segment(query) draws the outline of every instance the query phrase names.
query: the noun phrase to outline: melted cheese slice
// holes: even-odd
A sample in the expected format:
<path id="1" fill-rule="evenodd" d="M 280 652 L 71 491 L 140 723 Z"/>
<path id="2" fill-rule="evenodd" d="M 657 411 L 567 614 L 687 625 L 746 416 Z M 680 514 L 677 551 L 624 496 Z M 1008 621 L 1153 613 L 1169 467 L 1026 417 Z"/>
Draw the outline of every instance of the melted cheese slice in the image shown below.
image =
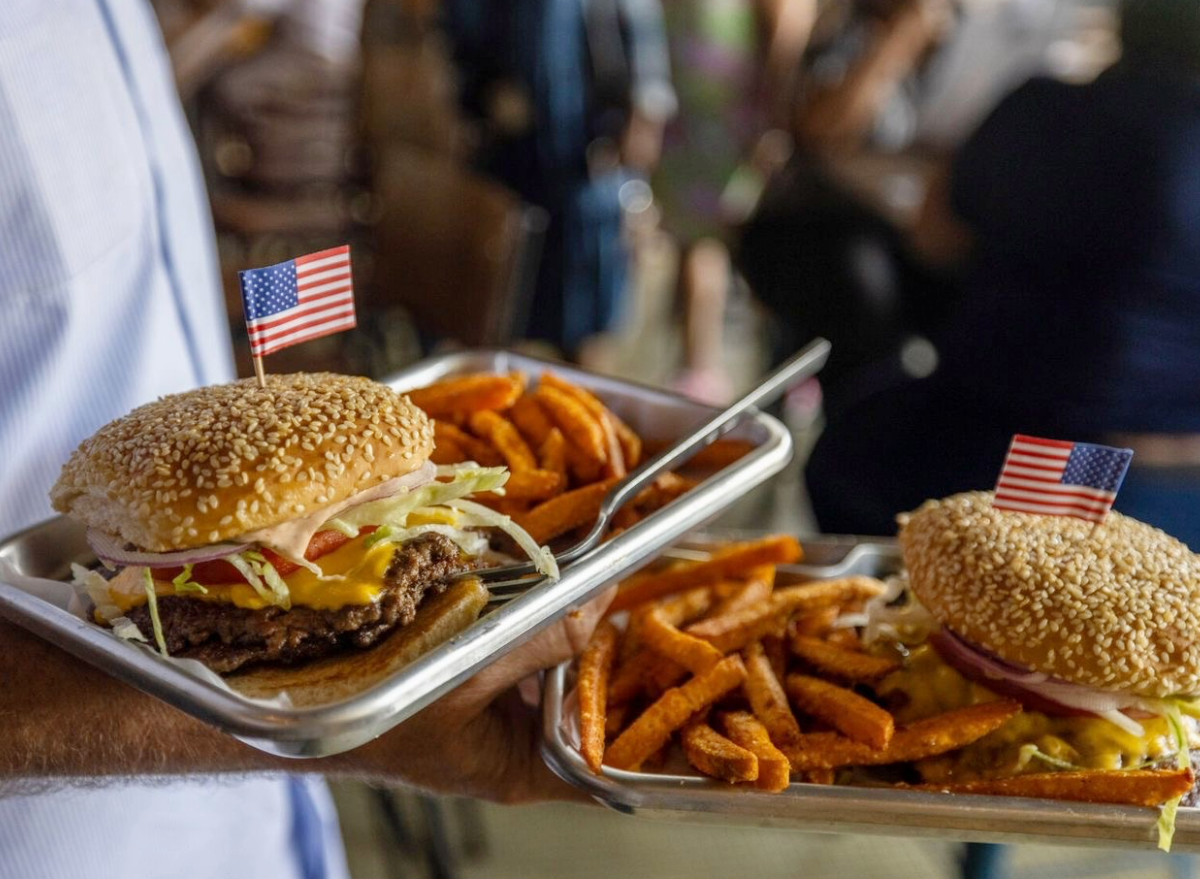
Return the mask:
<path id="1" fill-rule="evenodd" d="M 383 589 L 383 578 L 395 552 L 395 545 L 384 542 L 363 553 L 363 538 L 359 538 L 320 558 L 318 562 L 328 579 L 322 580 L 306 569 L 300 569 L 283 578 L 289 589 L 292 605 L 332 611 L 347 605 L 367 605 L 376 601 Z M 190 591 L 185 594 L 190 599 L 231 603 L 240 608 L 260 609 L 270 606 L 248 583 L 204 585 L 209 592 Z M 108 584 L 113 603 L 123 612 L 146 603 L 143 567 L 125 569 Z M 155 580 L 155 592 L 160 597 L 177 594 L 172 582 Z"/>
<path id="2" fill-rule="evenodd" d="M 1134 736 L 1106 720 L 1090 716 L 1054 717 L 1026 709 L 987 736 L 960 750 L 920 761 L 918 765 L 925 782 L 940 783 L 998 777 L 1020 773 L 1053 771 L 1055 767 L 1030 756 L 1023 746 L 1032 745 L 1049 757 L 1084 769 L 1131 769 L 1169 758 L 1177 749 L 1165 717 L 1138 719 L 1144 730 L 1144 736 Z M 885 678 L 876 689 L 886 702 L 894 704 L 897 722 L 903 724 L 976 703 L 994 700 L 999 697 L 984 687 L 970 681 L 946 664 L 932 647 L 926 644 L 912 649 L 903 669 Z M 1192 747 L 1197 746 L 1197 730 L 1194 721 L 1184 717 Z"/>

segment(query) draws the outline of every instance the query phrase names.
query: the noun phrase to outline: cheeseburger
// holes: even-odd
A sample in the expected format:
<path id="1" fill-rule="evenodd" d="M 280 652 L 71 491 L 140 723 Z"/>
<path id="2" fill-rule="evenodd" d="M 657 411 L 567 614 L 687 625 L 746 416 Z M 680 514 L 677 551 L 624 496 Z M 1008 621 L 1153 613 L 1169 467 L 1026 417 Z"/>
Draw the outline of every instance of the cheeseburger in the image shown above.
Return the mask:
<path id="1" fill-rule="evenodd" d="M 886 681 L 881 693 L 895 703 L 901 723 L 1000 695 L 1018 698 L 1026 709 L 996 731 L 963 750 L 923 761 L 918 767 L 926 782 L 941 784 L 1057 770 L 1171 768 L 1188 763 L 1191 749 L 1200 746 L 1195 721 L 1200 675 L 1200 561 L 1184 544 L 1155 528 L 1113 511 L 1100 526 L 1080 519 L 994 509 L 990 492 L 973 492 L 929 502 L 901 519 L 899 538 L 910 589 L 910 604 L 892 603 L 893 620 L 909 623 L 906 668 Z"/>
<path id="2" fill-rule="evenodd" d="M 94 616 L 122 636 L 154 641 L 164 655 L 196 659 L 222 674 L 259 662 L 292 663 L 378 642 L 392 631 L 414 624 L 425 597 L 445 591 L 448 580 L 491 559 L 486 529 L 503 528 L 550 574 L 554 560 L 509 519 L 464 498 L 471 492 L 500 489 L 508 477 L 504 468 L 437 468 L 428 460 L 434 443 L 431 421 L 407 397 L 369 379 L 328 374 L 269 375 L 265 388 L 248 379 L 165 397 L 105 426 L 75 451 L 50 494 L 55 509 L 87 525 L 88 542 L 111 575 L 76 569 L 76 580 L 92 599 Z M 483 603 L 473 598 L 468 623 Z"/>

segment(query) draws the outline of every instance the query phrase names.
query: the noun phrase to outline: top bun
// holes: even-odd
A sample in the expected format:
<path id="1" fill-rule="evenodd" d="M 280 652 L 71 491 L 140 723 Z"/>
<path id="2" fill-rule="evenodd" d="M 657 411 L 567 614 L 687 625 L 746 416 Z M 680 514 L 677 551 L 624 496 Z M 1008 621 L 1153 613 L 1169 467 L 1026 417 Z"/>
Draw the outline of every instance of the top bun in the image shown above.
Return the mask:
<path id="1" fill-rule="evenodd" d="M 434 446 L 431 421 L 408 398 L 371 379 L 322 373 L 268 376 L 265 389 L 252 378 L 164 397 L 104 426 L 73 453 L 50 494 L 54 508 L 91 526 L 117 535 L 147 551 L 160 552 L 203 546 L 314 513 L 379 483 L 415 470 L 426 461 Z"/>
<path id="2" fill-rule="evenodd" d="M 971 642 L 1005 660 L 1079 685 L 1155 697 L 1200 693 L 1200 558 L 1180 541 L 1151 526 L 1112 511 L 1100 525 L 1076 518 L 995 510 L 991 492 L 972 492 L 927 502 L 915 512 L 901 516 L 900 541 L 913 592 L 938 621 Z"/>

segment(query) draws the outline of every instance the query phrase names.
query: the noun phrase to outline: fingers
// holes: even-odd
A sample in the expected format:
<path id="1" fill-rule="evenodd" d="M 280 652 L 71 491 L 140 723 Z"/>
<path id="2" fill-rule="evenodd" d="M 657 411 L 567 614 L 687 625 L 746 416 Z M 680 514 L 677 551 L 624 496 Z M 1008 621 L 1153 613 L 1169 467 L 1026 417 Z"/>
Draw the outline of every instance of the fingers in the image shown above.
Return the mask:
<path id="1" fill-rule="evenodd" d="M 571 612 L 524 644 L 482 670 L 443 700 L 469 717 L 482 710 L 500 694 L 515 686 L 524 678 L 539 671 L 553 667 L 578 655 L 584 648 L 615 594 L 615 586 L 581 608 Z"/>

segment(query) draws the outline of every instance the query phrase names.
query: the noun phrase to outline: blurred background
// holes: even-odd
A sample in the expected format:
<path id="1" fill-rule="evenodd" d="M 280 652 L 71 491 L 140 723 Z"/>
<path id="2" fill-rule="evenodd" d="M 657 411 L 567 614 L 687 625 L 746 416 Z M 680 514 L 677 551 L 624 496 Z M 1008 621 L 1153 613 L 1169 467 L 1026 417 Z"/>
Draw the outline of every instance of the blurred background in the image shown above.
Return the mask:
<path id="1" fill-rule="evenodd" d="M 668 387 L 711 404 L 727 402 L 815 334 L 833 339 L 835 354 L 821 378 L 792 389 L 781 409 L 802 453 L 786 476 L 735 508 L 721 524 L 806 532 L 891 534 L 893 514 L 929 496 L 988 485 L 1013 428 L 1076 439 L 1122 438 L 1161 454 L 1153 474 L 1188 490 L 1142 516 L 1167 528 L 1175 514 L 1195 520 L 1195 444 L 1154 441 L 1200 432 L 1199 302 L 1199 198 L 1196 82 L 1200 82 L 1200 19 L 1189 3 L 1165 1 L 1045 0 L 154 0 L 207 176 L 240 375 L 252 374 L 235 273 L 349 241 L 352 247 L 359 327 L 272 355 L 270 370 L 321 369 L 384 376 L 423 356 L 458 346 L 511 346 Z M 983 876 L 954 841 L 815 836 L 786 831 L 641 822 L 595 808 L 505 808 L 341 785 L 336 789 L 354 876 Z M 1190 858 L 1022 846 L 1000 866 L 1017 876 L 1191 876 Z M 963 461 L 968 448 L 993 471 L 982 477 Z M 928 443 L 929 434 L 959 438 L 950 448 Z"/>

